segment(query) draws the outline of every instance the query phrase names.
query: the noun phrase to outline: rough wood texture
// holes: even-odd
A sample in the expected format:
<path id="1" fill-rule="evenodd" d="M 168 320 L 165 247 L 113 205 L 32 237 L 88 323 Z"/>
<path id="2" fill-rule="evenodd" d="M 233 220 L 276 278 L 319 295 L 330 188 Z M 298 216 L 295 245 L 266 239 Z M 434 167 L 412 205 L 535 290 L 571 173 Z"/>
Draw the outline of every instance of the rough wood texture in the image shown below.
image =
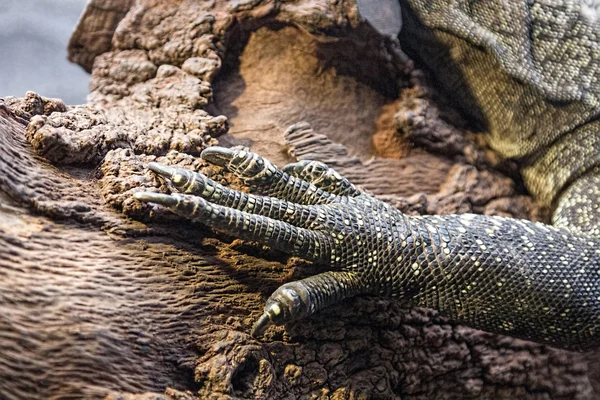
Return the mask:
<path id="1" fill-rule="evenodd" d="M 7 195 L 0 197 L 0 391 L 6 399 L 73 397 L 123 399 L 293 399 L 297 398 L 370 399 L 593 399 L 587 365 L 583 356 L 459 326 L 430 310 L 412 308 L 390 299 L 365 297 L 349 300 L 293 327 L 270 329 L 263 341 L 250 338 L 249 329 L 267 297 L 280 283 L 314 273 L 318 267 L 268 249 L 229 238 L 132 200 L 135 190 L 168 190 L 144 167 L 150 160 L 197 169 L 222 182 L 237 186 L 240 182 L 192 157 L 209 145 L 246 145 L 281 165 L 296 159 L 316 158 L 325 161 L 357 183 L 410 214 L 475 212 L 544 220 L 545 212 L 519 190 L 512 165 L 498 161 L 459 117 L 424 83 L 426 79 L 393 44 L 363 25 L 351 1 L 205 1 L 139 0 L 129 3 L 92 0 L 71 43 L 71 57 L 92 70 L 90 103 L 72 108 L 30 92 L 25 99 L 6 98 L 0 104 L 0 190 Z M 103 41 L 96 47 L 93 32 L 101 32 Z"/>

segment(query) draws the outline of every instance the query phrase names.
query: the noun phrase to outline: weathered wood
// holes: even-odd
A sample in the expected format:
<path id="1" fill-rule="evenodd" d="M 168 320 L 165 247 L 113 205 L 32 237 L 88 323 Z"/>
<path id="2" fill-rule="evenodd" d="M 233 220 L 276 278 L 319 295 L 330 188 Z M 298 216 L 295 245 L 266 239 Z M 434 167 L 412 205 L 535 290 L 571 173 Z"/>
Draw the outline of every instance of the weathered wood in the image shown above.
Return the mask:
<path id="1" fill-rule="evenodd" d="M 154 160 L 199 170 L 222 182 L 238 186 L 238 181 L 192 157 L 209 145 L 246 145 L 281 165 L 297 159 L 318 158 L 330 164 L 357 183 L 410 214 L 476 212 L 543 220 L 545 213 L 513 182 L 514 169 L 496 159 L 469 128 L 426 83 L 426 77 L 407 62 L 394 44 L 361 23 L 354 3 L 307 0 L 254 2 L 138 0 L 107 18 L 101 1 L 91 1 L 71 44 L 81 65 L 93 67 L 89 104 L 66 109 L 63 103 L 30 93 L 23 99 L 6 98 L 0 105 L 0 190 L 11 198 L 0 197 L 0 393 L 7 398 L 85 397 L 194 399 L 267 398 L 354 398 L 455 399 L 473 398 L 592 399 L 587 364 L 582 356 L 502 336 L 483 333 L 452 323 L 433 311 L 408 307 L 390 299 L 363 297 L 344 302 L 298 325 L 269 330 L 263 340 L 250 338 L 249 328 L 261 311 L 265 299 L 280 283 L 316 272 L 319 267 L 252 244 L 229 238 L 132 200 L 131 194 L 140 189 L 167 190 L 144 166 Z M 85 32 L 102 32 L 104 43 L 99 48 Z"/>

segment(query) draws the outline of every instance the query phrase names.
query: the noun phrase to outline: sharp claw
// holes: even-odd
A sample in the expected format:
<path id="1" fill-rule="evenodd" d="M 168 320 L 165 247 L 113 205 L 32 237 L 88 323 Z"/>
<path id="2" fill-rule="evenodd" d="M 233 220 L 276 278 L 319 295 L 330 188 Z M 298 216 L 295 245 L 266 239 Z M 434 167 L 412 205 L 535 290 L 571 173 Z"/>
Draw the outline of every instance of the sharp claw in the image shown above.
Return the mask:
<path id="1" fill-rule="evenodd" d="M 219 166 L 226 167 L 227 165 L 236 154 L 236 152 L 232 150 L 222 147 L 216 147 L 210 147 L 202 151 L 201 158 L 211 163 Z"/>
<path id="2" fill-rule="evenodd" d="M 148 168 L 158 175 L 164 178 L 169 179 L 174 186 L 180 189 L 187 185 L 190 181 L 191 174 L 184 169 L 171 167 L 157 163 L 152 162 L 148 164 Z"/>
<path id="3" fill-rule="evenodd" d="M 170 179 L 175 173 L 175 169 L 171 167 L 157 163 L 153 162 L 152 162 L 148 164 L 148 168 L 155 173 L 163 177 L 168 178 Z"/>
<path id="4" fill-rule="evenodd" d="M 256 338 L 262 336 L 266 330 L 269 326 L 273 325 L 268 313 L 266 312 L 261 315 L 261 316 L 256 322 L 253 326 L 252 330 L 251 331 L 251 336 Z"/>
<path id="5" fill-rule="evenodd" d="M 161 194 L 163 193 L 145 192 L 137 192 L 133 194 L 134 198 L 140 201 L 153 203 L 160 204 L 166 206 L 176 206 L 179 200 L 175 197 L 171 195 Z"/>

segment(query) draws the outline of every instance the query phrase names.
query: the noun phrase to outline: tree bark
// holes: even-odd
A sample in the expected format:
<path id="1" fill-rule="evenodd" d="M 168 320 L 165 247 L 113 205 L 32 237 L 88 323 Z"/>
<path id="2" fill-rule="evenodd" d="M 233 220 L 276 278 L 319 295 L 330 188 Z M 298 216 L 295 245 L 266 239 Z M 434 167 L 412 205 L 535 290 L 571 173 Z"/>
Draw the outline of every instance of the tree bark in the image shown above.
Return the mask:
<path id="1" fill-rule="evenodd" d="M 354 1 L 262 1 L 138 0 L 130 2 L 92 0 L 71 40 L 70 57 L 92 71 L 88 104 L 71 107 L 29 92 L 24 99 L 6 98 L 0 102 L 0 315 L 0 391 L 5 398 L 218 399 L 522 399 L 593 399 L 588 366 L 584 356 L 500 335 L 487 334 L 456 324 L 432 310 L 414 308 L 388 298 L 360 297 L 346 301 L 292 326 L 269 329 L 262 340 L 248 335 L 269 294 L 283 283 L 316 273 L 320 267 L 252 243 L 245 243 L 183 220 L 159 208 L 140 204 L 131 197 L 136 190 L 167 190 L 145 167 L 152 160 L 198 170 L 232 187 L 242 186 L 234 177 L 195 158 L 208 145 L 243 145 L 281 165 L 300 159 L 318 159 L 329 164 L 356 183 L 410 215 L 472 212 L 544 220 L 547 213 L 521 190 L 514 165 L 500 160 L 485 146 L 482 134 L 473 130 L 428 83 L 430 78 L 414 67 L 392 40 L 380 36 L 359 18 Z"/>

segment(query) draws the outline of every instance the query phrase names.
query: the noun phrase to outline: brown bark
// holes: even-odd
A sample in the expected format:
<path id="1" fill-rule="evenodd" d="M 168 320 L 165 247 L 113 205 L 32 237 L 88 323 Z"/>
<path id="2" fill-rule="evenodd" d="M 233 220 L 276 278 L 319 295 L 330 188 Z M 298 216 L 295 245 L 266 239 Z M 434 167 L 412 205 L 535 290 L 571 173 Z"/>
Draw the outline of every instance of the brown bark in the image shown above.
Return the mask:
<path id="1" fill-rule="evenodd" d="M 463 327 L 430 310 L 409 307 L 391 299 L 369 297 L 353 298 L 290 327 L 270 329 L 262 340 L 251 339 L 248 329 L 260 313 L 266 297 L 281 283 L 315 273 L 319 267 L 251 243 L 244 243 L 132 200 L 131 194 L 139 188 L 165 189 L 144 167 L 151 160 L 197 169 L 222 182 L 239 187 L 238 181 L 195 158 L 207 145 L 246 145 L 280 165 L 309 157 L 327 162 L 358 184 L 410 214 L 474 212 L 543 220 L 545 213 L 513 182 L 515 167 L 499 161 L 442 98 L 426 85 L 426 79 L 389 40 L 380 37 L 361 21 L 351 1 L 207 1 L 137 0 L 126 8 L 121 1 L 92 1 L 73 37 L 70 56 L 89 68 L 94 60 L 89 104 L 74 107 L 30 93 L 23 99 L 6 98 L 0 104 L 0 204 L 0 390 L 4 398 L 108 397 L 112 399 L 263 399 L 327 398 L 338 399 L 513 399 L 592 399 L 587 363 L 581 355 Z M 101 32 L 104 44 L 96 45 L 90 32 Z"/>

